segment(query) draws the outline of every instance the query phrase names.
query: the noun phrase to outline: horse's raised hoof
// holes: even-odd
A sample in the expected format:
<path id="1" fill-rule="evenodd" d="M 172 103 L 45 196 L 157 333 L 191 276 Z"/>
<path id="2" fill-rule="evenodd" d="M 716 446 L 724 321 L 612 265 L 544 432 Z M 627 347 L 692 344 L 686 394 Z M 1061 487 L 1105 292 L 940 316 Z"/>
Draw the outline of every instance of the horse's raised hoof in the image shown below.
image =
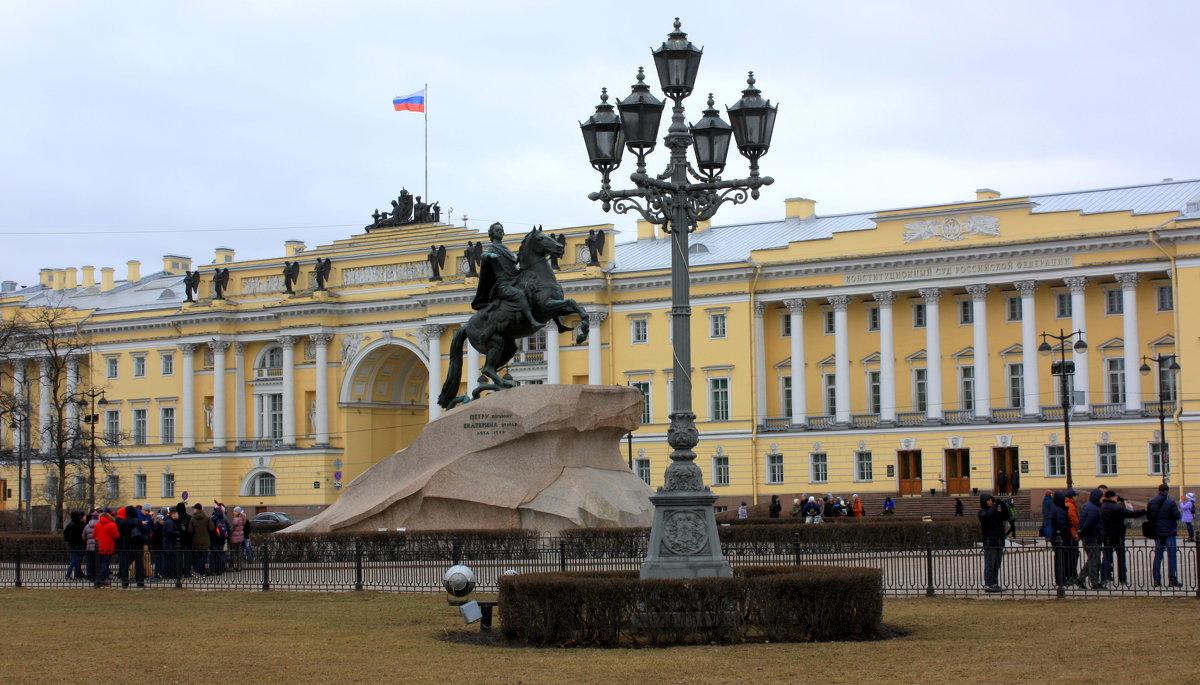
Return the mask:
<path id="1" fill-rule="evenodd" d="M 448 409 L 452 408 L 461 404 L 465 404 L 473 400 L 472 396 L 466 395 L 460 395 L 452 400 L 450 406 L 446 408 Z"/>
<path id="2" fill-rule="evenodd" d="M 588 335 L 586 331 L 580 331 L 575 338 L 575 344 L 579 345 L 584 343 L 587 339 Z"/>

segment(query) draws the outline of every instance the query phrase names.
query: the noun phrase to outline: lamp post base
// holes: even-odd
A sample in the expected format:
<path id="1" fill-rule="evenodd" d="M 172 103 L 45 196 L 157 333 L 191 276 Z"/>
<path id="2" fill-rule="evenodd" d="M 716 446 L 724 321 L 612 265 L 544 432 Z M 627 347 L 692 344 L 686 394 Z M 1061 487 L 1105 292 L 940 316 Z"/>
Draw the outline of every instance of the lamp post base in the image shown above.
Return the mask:
<path id="1" fill-rule="evenodd" d="M 721 550 L 713 509 L 717 496 L 710 492 L 677 492 L 654 494 L 650 499 L 655 508 L 648 551 L 640 570 L 640 578 L 675 578 L 732 577 L 732 570 Z"/>

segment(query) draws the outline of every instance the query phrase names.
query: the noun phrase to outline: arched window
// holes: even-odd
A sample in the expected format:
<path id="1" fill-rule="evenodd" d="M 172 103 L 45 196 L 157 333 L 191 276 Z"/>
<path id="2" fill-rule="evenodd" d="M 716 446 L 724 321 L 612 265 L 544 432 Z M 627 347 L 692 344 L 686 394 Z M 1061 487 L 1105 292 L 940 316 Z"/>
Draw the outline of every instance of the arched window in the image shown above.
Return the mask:
<path id="1" fill-rule="evenodd" d="M 256 378 L 261 379 L 278 379 L 282 377 L 283 357 L 283 349 L 276 345 L 265 350 L 260 356 L 255 370 Z"/>
<path id="2" fill-rule="evenodd" d="M 250 494 L 254 496 L 274 496 L 276 488 L 276 479 L 274 475 L 268 472 L 264 472 L 257 475 L 251 483 Z"/>

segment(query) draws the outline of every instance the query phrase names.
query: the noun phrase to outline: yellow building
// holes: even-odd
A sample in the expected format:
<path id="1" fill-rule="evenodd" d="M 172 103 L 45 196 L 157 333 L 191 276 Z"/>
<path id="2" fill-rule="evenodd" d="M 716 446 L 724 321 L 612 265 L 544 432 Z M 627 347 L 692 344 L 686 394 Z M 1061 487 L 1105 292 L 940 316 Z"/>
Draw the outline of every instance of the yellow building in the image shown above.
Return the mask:
<path id="1" fill-rule="evenodd" d="M 911 494 L 993 488 L 1000 469 L 1019 475 L 1021 489 L 1062 488 L 1067 467 L 1058 378 L 1037 351 L 1045 333 L 1083 331 L 1087 351 L 1065 350 L 1076 369 L 1071 394 L 1071 471 L 1077 488 L 1149 489 L 1162 480 L 1158 409 L 1163 394 L 1172 486 L 1192 487 L 1200 464 L 1187 450 L 1196 435 L 1197 398 L 1187 394 L 1200 327 L 1181 307 L 1200 290 L 1200 181 L 1167 181 L 1143 186 L 1021 196 L 980 189 L 970 201 L 821 217 L 811 199 L 788 199 L 783 220 L 699 229 L 691 238 L 693 402 L 702 436 L 696 458 L 722 504 L 804 492 Z M 308 514 L 328 504 L 360 471 L 406 445 L 439 410 L 433 403 L 445 371 L 450 334 L 468 318 L 476 279 L 467 276 L 466 247 L 487 235 L 460 227 L 427 224 L 375 230 L 312 249 L 290 240 L 279 258 L 237 262 L 232 249 L 217 248 L 213 265 L 203 266 L 197 302 L 185 304 L 183 278 L 191 259 L 166 255 L 161 271 L 143 277 L 135 261 L 122 281 L 110 269 L 44 269 L 39 286 L 0 293 L 0 312 L 8 319 L 16 308 L 64 307 L 80 318 L 88 346 L 66 391 L 95 387 L 106 391 L 100 430 L 122 439 L 110 451 L 112 499 L 173 505 L 187 491 L 191 500 Z M 660 485 L 670 447 L 665 443 L 671 380 L 669 239 L 643 223 L 635 241 L 613 246 L 611 224 L 558 230 L 568 241 L 558 277 L 566 293 L 589 310 L 592 336 L 583 346 L 558 333 L 527 340 L 509 370 L 526 382 L 631 384 L 647 395 L 643 427 L 632 436 L 633 468 L 653 485 Z M 1140 375 L 1143 357 L 1174 355 L 1182 370 Z M 37 360 L 7 358 L 8 378 L 26 376 L 35 387 Z M 592 267 L 585 241 L 593 228 L 606 231 L 608 244 Z M 445 246 L 449 256 L 440 281 L 431 281 L 430 246 Z M 302 265 L 294 294 L 286 294 L 282 269 L 289 260 Z M 216 268 L 230 269 L 225 299 L 213 299 L 212 280 Z M 327 292 L 316 289 L 316 260 L 332 260 Z M 45 503 L 45 469 L 34 466 L 34 505 Z M 8 449 L 18 438 L 5 420 L 0 439 Z M 466 362 L 477 368 L 479 356 L 469 349 Z M 10 467 L 0 477 L 18 482 Z"/>

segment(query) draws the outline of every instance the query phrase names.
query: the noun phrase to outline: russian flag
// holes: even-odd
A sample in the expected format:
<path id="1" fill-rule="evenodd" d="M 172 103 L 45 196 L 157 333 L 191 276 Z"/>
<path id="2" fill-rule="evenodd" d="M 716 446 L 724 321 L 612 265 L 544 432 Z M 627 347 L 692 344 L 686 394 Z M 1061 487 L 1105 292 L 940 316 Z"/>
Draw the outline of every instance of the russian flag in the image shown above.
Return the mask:
<path id="1" fill-rule="evenodd" d="M 398 96 L 393 99 L 393 103 L 395 111 L 402 111 L 425 112 L 425 89 L 423 89 L 405 96 Z"/>

